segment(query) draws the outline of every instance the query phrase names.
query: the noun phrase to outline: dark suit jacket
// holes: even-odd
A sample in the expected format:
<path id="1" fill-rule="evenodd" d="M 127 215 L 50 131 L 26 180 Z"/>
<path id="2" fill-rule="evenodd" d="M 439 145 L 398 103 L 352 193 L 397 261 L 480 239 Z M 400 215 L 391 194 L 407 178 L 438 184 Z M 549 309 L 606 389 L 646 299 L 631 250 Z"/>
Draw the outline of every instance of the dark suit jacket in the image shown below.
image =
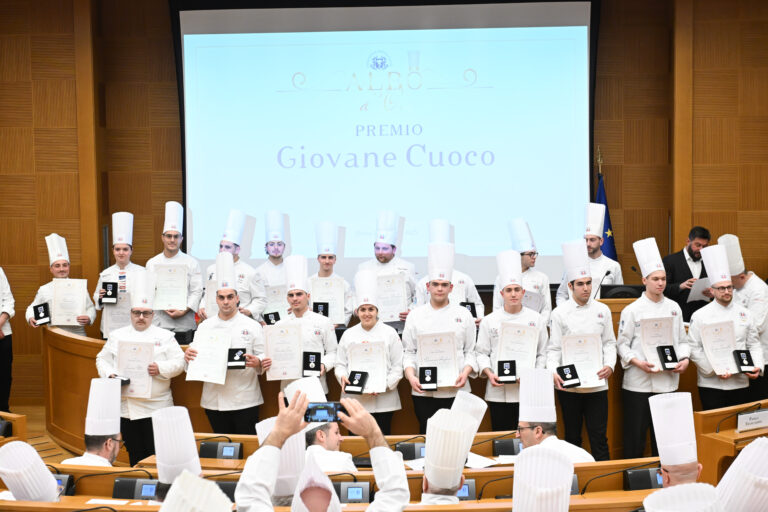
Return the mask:
<path id="1" fill-rule="evenodd" d="M 663 258 L 663 263 L 666 272 L 667 282 L 664 295 L 678 303 L 681 308 L 684 321 L 689 322 L 692 313 L 709 303 L 706 301 L 696 301 L 689 303 L 687 301 L 690 291 L 688 289 L 680 290 L 680 284 L 693 277 L 685 257 L 683 250 L 669 255 Z M 700 277 L 703 278 L 707 276 L 706 269 L 702 266 L 702 271 Z"/>

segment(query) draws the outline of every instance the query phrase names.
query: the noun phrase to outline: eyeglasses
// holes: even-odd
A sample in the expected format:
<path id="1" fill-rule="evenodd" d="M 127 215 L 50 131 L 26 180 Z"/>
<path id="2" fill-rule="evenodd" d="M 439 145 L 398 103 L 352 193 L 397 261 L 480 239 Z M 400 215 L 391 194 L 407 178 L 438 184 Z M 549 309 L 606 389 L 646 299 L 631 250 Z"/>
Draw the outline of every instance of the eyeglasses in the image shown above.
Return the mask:
<path id="1" fill-rule="evenodd" d="M 109 438 L 113 441 L 117 443 L 118 443 L 119 447 L 122 447 L 124 444 L 125 446 L 125 441 L 121 439 L 113 438 Z"/>
<path id="2" fill-rule="evenodd" d="M 731 285 L 729 286 L 724 286 L 716 287 L 712 287 L 714 291 L 723 292 L 731 291 L 735 288 Z"/>
<path id="3" fill-rule="evenodd" d="M 133 317 L 137 318 L 142 317 L 147 318 L 151 318 L 155 312 L 151 311 L 143 311 L 131 310 L 131 313 Z"/>
<path id="4" fill-rule="evenodd" d="M 525 429 L 531 429 L 531 430 L 535 429 L 537 425 L 529 426 L 522 426 L 518 425 L 517 428 L 518 431 L 521 431 Z"/>
<path id="5" fill-rule="evenodd" d="M 521 256 L 528 256 L 534 258 L 536 258 L 539 254 L 539 253 L 534 251 L 532 252 L 525 252 L 521 253 Z"/>

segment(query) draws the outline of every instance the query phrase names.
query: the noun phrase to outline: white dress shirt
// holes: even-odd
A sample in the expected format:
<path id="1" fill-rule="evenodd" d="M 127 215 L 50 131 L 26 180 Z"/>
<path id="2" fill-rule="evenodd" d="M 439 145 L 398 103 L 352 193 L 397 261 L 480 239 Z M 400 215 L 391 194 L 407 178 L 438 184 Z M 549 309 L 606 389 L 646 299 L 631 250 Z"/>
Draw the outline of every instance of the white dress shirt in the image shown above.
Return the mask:
<path id="1" fill-rule="evenodd" d="M 7 336 L 12 334 L 10 319 L 16 314 L 14 309 L 15 303 L 8 280 L 2 268 L 0 266 L 0 314 L 4 313 L 8 314 L 9 318 L 2 326 L 2 333 Z"/>
<path id="2" fill-rule="evenodd" d="M 703 262 L 701 258 L 694 260 L 690 254 L 686 246 L 683 250 L 684 257 L 694 279 L 699 279 L 701 275 Z"/>
<path id="3" fill-rule="evenodd" d="M 358 266 L 358 272 L 362 270 L 373 270 L 377 276 L 385 276 L 400 273 L 404 275 L 407 289 L 407 302 L 409 311 L 416 306 L 416 276 L 415 267 L 413 264 L 398 257 L 395 257 L 387 263 L 381 263 L 375 258 L 365 261 Z"/>
<path id="4" fill-rule="evenodd" d="M 334 272 L 329 277 L 325 278 L 319 276 L 318 273 L 313 274 L 309 279 L 310 284 L 315 279 L 320 279 L 318 280 L 336 278 L 342 280 L 344 285 L 344 326 L 348 325 L 354 310 L 354 294 L 351 285 L 341 276 Z M 310 302 L 310 308 L 313 306 Z M 312 299 L 311 294 L 309 299 Z"/>
<path id="5" fill-rule="evenodd" d="M 602 367 L 609 366 L 613 371 L 617 357 L 616 340 L 613 330 L 611 313 L 609 307 L 598 301 L 591 299 L 584 306 L 580 306 L 575 300 L 570 299 L 552 311 L 550 326 L 550 335 L 547 350 L 547 368 L 555 374 L 558 367 L 563 365 L 562 356 L 562 336 L 577 334 L 600 334 L 602 345 Z M 608 390 L 607 379 L 606 383 L 600 386 L 588 388 L 577 387 L 565 389 L 569 392 L 584 393 Z"/>
<path id="6" fill-rule="evenodd" d="M 109 267 L 100 273 L 93 295 L 93 300 L 96 310 L 102 310 L 104 305 L 100 304 L 99 295 L 103 282 L 114 282 L 118 284 L 118 297 L 122 294 L 131 293 L 132 284 L 137 275 L 143 276 L 146 269 L 139 265 L 129 262 L 123 270 L 116 264 Z M 100 331 L 105 335 L 105 315 L 101 314 Z M 129 318 L 127 324 L 112 326 L 114 328 L 121 328 L 131 323 Z"/>
<path id="7" fill-rule="evenodd" d="M 59 463 L 63 465 L 79 465 L 88 466 L 109 467 L 113 467 L 108 460 L 98 455 L 86 451 L 82 456 L 66 459 Z"/>
<path id="8" fill-rule="evenodd" d="M 600 298 L 601 294 L 601 285 L 616 285 L 623 284 L 623 278 L 620 263 L 602 254 L 597 258 L 590 258 L 589 264 L 592 280 L 592 298 Z M 568 283 L 567 277 L 564 274 L 557 291 L 556 298 L 557 305 L 561 304 L 572 296 Z"/>
<path id="9" fill-rule="evenodd" d="M 264 310 L 267 303 L 265 287 L 260 274 L 258 274 L 254 268 L 241 259 L 238 259 L 234 264 L 234 270 L 237 282 L 236 289 L 239 299 L 239 307 L 248 310 L 251 314 L 253 319 L 258 319 Z M 214 263 L 207 267 L 204 282 L 203 280 L 204 290 L 200 305 L 200 309 L 205 308 L 207 303 L 207 286 L 208 281 L 216 279 L 216 264 Z"/>
<path id="10" fill-rule="evenodd" d="M 201 399 L 201 406 L 205 409 L 220 411 L 240 410 L 260 405 L 264 402 L 260 388 L 257 369 L 251 367 L 227 370 L 225 383 L 221 385 L 204 381 Z M 200 332 L 207 329 L 224 329 L 230 332 L 230 348 L 245 349 L 245 353 L 254 355 L 260 359 L 264 360 L 264 342 L 262 326 L 256 321 L 237 311 L 234 317 L 229 320 L 223 320 L 217 315 L 202 322 L 195 333 L 195 340 Z M 197 342 L 193 341 L 188 348 L 195 348 Z"/>
<path id="11" fill-rule="evenodd" d="M 325 366 L 326 374 L 334 369 L 338 344 L 334 326 L 327 317 L 307 309 L 300 319 L 292 313 L 286 318 L 281 320 L 275 325 L 283 325 L 297 323 L 301 326 L 302 352 L 319 352 L 321 356 L 321 364 Z M 326 375 L 319 377 L 323 390 L 327 395 L 328 391 L 326 380 Z M 281 390 L 291 383 L 295 380 L 281 380 Z"/>
<path id="12" fill-rule="evenodd" d="M 184 332 L 196 329 L 195 314 L 198 310 L 203 291 L 201 270 L 198 260 L 178 250 L 176 255 L 170 258 L 166 257 L 162 252 L 148 260 L 146 266 L 147 271 L 154 272 L 156 265 L 178 265 L 187 267 L 187 311 L 182 317 L 174 319 L 161 310 L 156 310 L 153 321 L 156 326 L 176 332 Z"/>
<path id="13" fill-rule="evenodd" d="M 401 404 L 398 391 L 398 384 L 403 376 L 403 345 L 395 329 L 379 320 L 368 332 L 359 323 L 346 330 L 342 336 L 338 346 L 334 373 L 340 385 L 342 377 L 348 377 L 350 371 L 365 371 L 367 368 L 349 368 L 348 350 L 351 345 L 372 342 L 383 342 L 388 354 L 386 391 L 377 395 L 367 394 L 357 394 L 349 395 L 342 392 L 342 398 L 354 398 L 360 402 L 366 410 L 372 413 L 393 411 L 401 409 Z"/>
<path id="14" fill-rule="evenodd" d="M 523 307 L 521 311 L 515 314 L 509 313 L 503 308 L 488 315 L 480 324 L 476 348 L 476 355 L 477 363 L 481 377 L 485 377 L 484 370 L 488 367 L 495 375 L 498 371 L 497 363 L 503 323 L 509 323 L 531 327 L 535 327 L 538 331 L 538 337 L 536 349 L 535 368 L 545 368 L 546 364 L 547 331 L 544 317 L 536 311 Z M 485 396 L 486 401 L 510 403 L 519 402 L 519 383 L 506 383 L 502 386 L 494 386 L 487 380 Z M 522 367 L 516 365 L 516 372 L 519 377 Z"/>
<path id="15" fill-rule="evenodd" d="M 690 347 L 683 323 L 681 307 L 674 301 L 664 296 L 658 303 L 649 299 L 645 291 L 641 296 L 622 310 L 618 332 L 617 343 L 617 349 L 624 372 L 622 387 L 628 391 L 647 393 L 665 393 L 677 390 L 679 381 L 679 374 L 669 371 L 661 371 L 648 373 L 630 363 L 633 358 L 637 358 L 642 361 L 646 361 L 642 346 L 641 335 L 641 320 L 669 317 L 673 318 L 673 339 L 671 343 L 679 360 L 690 356 Z"/>
<path id="16" fill-rule="evenodd" d="M 572 463 L 582 463 L 595 462 L 594 457 L 588 452 L 582 448 L 574 445 L 558 438 L 552 435 L 549 435 L 543 439 L 539 445 L 552 449 L 564 454 L 570 458 Z"/>
<path id="17" fill-rule="evenodd" d="M 307 447 L 305 454 L 305 461 L 311 457 L 315 457 L 315 461 L 323 472 L 328 473 L 344 473 L 342 472 L 356 473 L 357 469 L 353 462 L 351 454 L 343 451 L 334 451 L 328 450 L 320 445 L 317 444 Z"/>
<path id="18" fill-rule="evenodd" d="M 741 289 L 738 290 L 734 289 L 734 301 L 741 305 L 750 311 L 753 317 L 763 349 L 763 361 L 768 360 L 768 285 L 759 277 L 752 272 L 748 272 L 749 278 Z"/>
<path id="19" fill-rule="evenodd" d="M 477 290 L 474 282 L 470 276 L 457 270 L 453 270 L 451 281 L 453 285 L 453 289 L 449 295 L 449 301 L 457 305 L 463 302 L 469 302 L 474 303 L 478 319 L 482 319 L 485 315 L 483 302 Z M 427 287 L 429 280 L 427 275 L 418 281 L 416 288 L 416 305 L 422 305 L 428 303 L 430 299 L 430 295 Z"/>
<path id="20" fill-rule="evenodd" d="M 548 276 L 532 267 L 530 267 L 522 273 L 522 287 L 527 292 L 540 294 L 542 297 L 541 307 L 537 312 L 541 314 L 544 318 L 546 323 L 548 323 L 552 309 L 552 303 L 550 289 L 550 282 Z M 493 312 L 503 308 L 503 298 L 500 292 L 502 288 L 500 284 L 500 276 L 497 275 L 494 282 L 493 297 Z"/>
<path id="21" fill-rule="evenodd" d="M 151 325 L 143 331 L 138 331 L 131 325 L 112 332 L 96 358 L 96 367 L 101 378 L 107 378 L 111 375 L 119 375 L 117 358 L 119 341 L 145 342 L 154 344 L 154 362 L 158 365 L 159 375 L 152 377 L 152 384 L 150 398 L 121 398 L 121 416 L 130 420 L 136 420 L 150 417 L 154 411 L 167 407 L 173 406 L 173 402 L 170 383 L 172 378 L 182 373 L 184 366 L 184 354 L 171 331 Z"/>
<path id="22" fill-rule="evenodd" d="M 33 306 L 48 302 L 50 310 L 51 318 L 53 317 L 54 301 L 54 281 L 50 281 L 39 288 L 32 302 L 26 310 L 26 318 L 28 323 L 34 316 Z M 94 305 L 86 290 L 85 297 L 86 311 L 83 313 L 89 317 L 89 324 L 92 324 L 96 317 L 96 311 Z M 73 326 L 59 326 L 51 324 L 52 326 L 60 328 L 71 333 L 83 336 L 86 335 L 84 326 L 79 325 Z"/>

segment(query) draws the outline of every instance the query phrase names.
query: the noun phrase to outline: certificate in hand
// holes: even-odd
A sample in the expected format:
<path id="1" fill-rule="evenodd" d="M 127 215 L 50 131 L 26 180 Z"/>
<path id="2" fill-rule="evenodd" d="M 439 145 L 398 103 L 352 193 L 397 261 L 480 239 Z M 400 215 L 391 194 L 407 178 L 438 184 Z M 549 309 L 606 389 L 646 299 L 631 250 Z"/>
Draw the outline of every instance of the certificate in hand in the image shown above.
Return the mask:
<path id="1" fill-rule="evenodd" d="M 734 374 L 738 374 L 739 370 L 736 366 L 733 353 L 736 348 L 734 326 L 732 321 L 725 321 L 702 326 L 700 333 L 701 339 L 705 354 L 713 369 L 717 375 L 723 375 L 727 373 Z"/>
<path id="2" fill-rule="evenodd" d="M 521 302 L 524 307 L 531 309 L 537 312 L 541 312 L 542 307 L 544 303 L 544 298 L 542 294 L 536 292 L 532 292 L 527 290 L 525 292 Z"/>
<path id="3" fill-rule="evenodd" d="M 131 304 L 129 293 L 117 293 L 117 302 L 113 305 L 104 308 L 102 312 L 104 320 L 104 334 L 108 336 L 112 331 L 131 324 L 130 318 Z"/>
<path id="4" fill-rule="evenodd" d="M 399 314 L 408 309 L 407 298 L 407 291 L 405 277 L 402 273 L 378 276 L 377 281 L 377 299 L 380 319 L 385 322 L 395 321 L 399 320 Z"/>
<path id="5" fill-rule="evenodd" d="M 187 310 L 187 292 L 188 288 L 187 273 L 187 267 L 183 265 L 176 265 L 160 264 L 155 266 L 154 270 L 155 280 L 155 285 L 154 310 Z"/>
<path id="6" fill-rule="evenodd" d="M 653 372 L 662 372 L 664 368 L 658 354 L 657 346 L 670 345 L 674 345 L 673 326 L 673 319 L 669 317 L 641 319 L 641 344 L 646 361 L 650 363 L 654 366 Z"/>
<path id="7" fill-rule="evenodd" d="M 272 359 L 271 367 L 267 371 L 267 380 L 285 380 L 298 379 L 302 377 L 303 367 L 302 363 L 303 359 L 301 327 L 298 323 L 283 323 L 279 325 L 264 326 L 266 357 Z"/>
<path id="8" fill-rule="evenodd" d="M 277 286 L 265 286 L 265 288 L 267 299 L 267 303 L 263 315 L 274 312 L 278 313 L 281 319 L 287 318 L 288 312 L 287 291 L 285 285 L 281 285 Z"/>
<path id="9" fill-rule="evenodd" d="M 328 317 L 333 324 L 337 325 L 344 324 L 345 317 L 344 306 L 344 280 L 338 277 L 323 278 L 315 277 L 310 281 L 311 295 L 312 302 L 324 302 L 328 303 L 329 313 Z"/>
<path id="10" fill-rule="evenodd" d="M 385 344 L 382 342 L 369 342 L 365 341 L 360 343 L 354 343 L 350 345 L 347 352 L 348 356 L 348 368 L 360 371 L 364 371 L 368 373 L 368 378 L 364 389 L 364 393 L 382 393 L 386 391 L 387 364 L 388 359 Z"/>
<path id="11" fill-rule="evenodd" d="M 498 347 L 492 357 L 495 356 L 492 367 L 496 367 L 498 360 L 516 360 L 516 369 L 519 375 L 522 368 L 535 368 L 539 331 L 536 327 L 534 327 L 518 324 L 511 322 L 503 322 L 501 325 L 501 334 L 499 340 Z"/>
<path id="12" fill-rule="evenodd" d="M 78 325 L 77 316 L 86 315 L 87 280 L 83 279 L 68 279 L 54 279 L 54 288 L 53 305 L 51 313 L 52 318 L 51 325 L 58 325 L 67 326 Z"/>
<path id="13" fill-rule="evenodd" d="M 587 334 L 579 334 L 567 335 L 562 338 L 562 358 L 564 366 L 572 364 L 576 366 L 576 370 L 581 382 L 579 387 L 588 388 L 600 386 L 605 384 L 605 380 L 597 377 L 597 373 L 604 366 L 603 361 L 602 346 L 600 334 L 596 333 L 591 333 Z"/>
<path id="14" fill-rule="evenodd" d="M 459 370 L 456 355 L 456 350 L 455 333 L 450 332 L 417 335 L 417 347 L 418 363 L 419 367 L 436 367 L 438 380 L 437 387 L 450 387 L 454 386 L 459 374 Z"/>
<path id="15" fill-rule="evenodd" d="M 703 295 L 703 291 L 710 286 L 709 279 L 707 278 L 700 278 L 695 281 L 692 286 L 687 300 L 688 303 L 695 301 L 710 300 L 705 296 Z"/>
<path id="16" fill-rule="evenodd" d="M 206 311 L 205 312 L 207 318 L 211 318 L 215 317 L 218 313 L 218 306 L 216 301 L 217 291 L 217 279 L 210 279 L 206 284 L 206 290 L 205 294 L 206 300 L 204 306 Z"/>
<path id="17" fill-rule="evenodd" d="M 194 348 L 197 352 L 197 356 L 189 363 L 186 374 L 186 381 L 202 381 L 221 385 L 225 383 L 228 364 L 228 355 L 231 342 L 231 336 L 228 329 L 198 329 L 194 337 Z"/>
<path id="18" fill-rule="evenodd" d="M 151 398 L 152 378 L 148 372 L 148 367 L 154 360 L 154 344 L 147 342 L 135 342 L 123 340 L 118 340 L 117 369 L 119 376 L 130 379 L 130 383 L 122 388 L 122 396 L 136 398 Z"/>

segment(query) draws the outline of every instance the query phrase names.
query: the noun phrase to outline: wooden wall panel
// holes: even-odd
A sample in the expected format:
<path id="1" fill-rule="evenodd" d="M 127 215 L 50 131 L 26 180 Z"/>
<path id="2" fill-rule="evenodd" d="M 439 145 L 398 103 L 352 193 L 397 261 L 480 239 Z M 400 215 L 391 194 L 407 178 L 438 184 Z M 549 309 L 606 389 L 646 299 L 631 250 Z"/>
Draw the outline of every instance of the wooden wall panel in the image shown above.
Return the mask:
<path id="1" fill-rule="evenodd" d="M 27 174 L 34 172 L 34 163 L 33 156 L 34 152 L 33 145 L 32 128 L 0 128 L 0 175 Z"/>

